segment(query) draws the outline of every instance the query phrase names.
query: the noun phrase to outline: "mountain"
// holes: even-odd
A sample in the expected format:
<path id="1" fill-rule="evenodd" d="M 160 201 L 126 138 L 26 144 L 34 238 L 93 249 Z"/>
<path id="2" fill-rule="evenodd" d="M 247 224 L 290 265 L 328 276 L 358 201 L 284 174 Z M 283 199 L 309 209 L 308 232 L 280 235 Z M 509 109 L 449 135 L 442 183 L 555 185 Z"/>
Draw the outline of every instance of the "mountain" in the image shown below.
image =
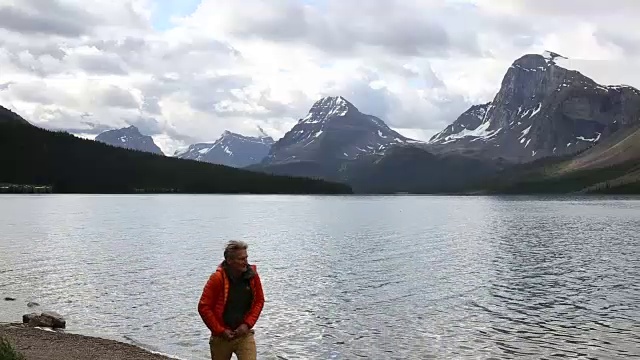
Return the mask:
<path id="1" fill-rule="evenodd" d="M 132 125 L 125 128 L 104 131 L 96 137 L 95 140 L 104 143 L 114 146 L 162 155 L 163 154 L 161 150 L 154 142 L 152 137 L 141 134 L 138 128 Z"/>
<path id="2" fill-rule="evenodd" d="M 252 167 L 268 172 L 327 178 L 335 178 L 338 174 L 343 163 L 353 161 L 363 156 L 382 153 L 391 146 L 409 144 L 418 142 L 402 135 L 388 127 L 383 121 L 374 116 L 361 113 L 354 105 L 341 96 L 323 98 L 314 103 L 307 115 L 298 121 L 296 125 L 271 147 L 270 152 L 261 163 Z"/>
<path id="3" fill-rule="evenodd" d="M 0 183 L 39 185 L 51 185 L 54 192 L 89 193 L 177 192 L 186 193 L 269 193 L 300 194 L 317 193 L 322 194 L 351 193 L 351 189 L 346 185 L 310 179 L 268 175 L 219 165 L 170 157 L 112 146 L 96 141 L 82 139 L 65 132 L 55 132 L 14 121 L 8 121 L 5 112 L 0 115 Z"/>
<path id="4" fill-rule="evenodd" d="M 622 193 L 624 188 L 635 187 L 640 191 L 640 122 L 638 125 L 618 131 L 594 146 L 567 160 L 545 169 L 544 180 L 574 177 L 578 174 L 591 174 L 595 180 L 579 191 L 589 192 L 618 192 Z"/>
<path id="5" fill-rule="evenodd" d="M 509 167 L 499 172 L 492 178 L 476 184 L 475 189 L 483 189 L 479 192 L 502 193 L 568 193 L 572 192 L 625 193 L 640 193 L 640 123 L 638 125 L 618 131 L 595 145 L 576 154 L 556 157 L 543 158 L 532 162 Z"/>
<path id="6" fill-rule="evenodd" d="M 524 168 L 517 166 L 496 174 L 477 183 L 475 187 L 467 185 L 468 192 L 477 193 L 506 194 L 556 194 L 579 193 L 601 193 L 640 194 L 640 162 L 636 159 L 632 161 L 612 165 L 600 168 L 594 168 L 588 167 L 565 170 L 570 163 L 572 159 L 550 157 L 542 159 L 542 163 L 534 162 Z"/>
<path id="7" fill-rule="evenodd" d="M 556 64 L 553 56 L 527 54 L 513 62 L 503 78 L 500 89 L 491 103 L 474 106 L 463 114 L 452 124 L 429 140 L 429 150 L 444 153 L 458 152 L 488 158 L 502 158 L 517 163 L 524 163 L 550 156 L 559 156 L 575 154 L 590 147 L 621 129 L 632 126 L 640 121 L 640 91 L 630 86 L 603 86 L 576 71 L 566 69 Z"/>
<path id="8" fill-rule="evenodd" d="M 178 152 L 173 156 L 183 159 L 188 159 L 240 168 L 259 163 L 269 152 L 271 147 L 274 143 L 273 139 L 265 134 L 258 137 L 254 137 L 244 136 L 233 132 L 225 131 L 214 143 L 201 143 L 190 145 L 188 149 L 182 152 Z"/>
<path id="9" fill-rule="evenodd" d="M 281 139 L 273 145 L 269 154 L 261 163 L 247 168 L 272 173 L 325 179 L 347 183 L 356 193 L 384 193 L 407 192 L 414 193 L 453 192 L 472 182 L 495 174 L 503 165 L 501 161 L 492 161 L 456 154 L 434 154 L 428 150 L 425 143 L 408 138 L 391 129 L 379 118 L 362 113 L 342 96 L 319 99 L 311 108 L 308 114 L 303 118 Z M 472 126 L 473 117 L 478 118 L 477 114 L 469 114 L 466 126 Z M 480 106 L 474 112 L 482 111 Z"/>
<path id="10" fill-rule="evenodd" d="M 0 106 L 0 123 L 19 123 L 25 125 L 29 125 L 30 123 L 19 115 L 8 109 L 4 107 Z"/>
<path id="11" fill-rule="evenodd" d="M 429 141 L 429 143 L 436 144 L 447 144 L 466 137 L 475 137 L 480 136 L 483 129 L 479 127 L 483 122 L 489 109 L 490 110 L 491 102 L 473 106 L 457 118 L 455 122 L 454 122 L 439 133 L 433 136 Z"/>
<path id="12" fill-rule="evenodd" d="M 618 131 L 600 142 L 596 145 L 586 150 L 570 160 L 565 162 L 563 167 L 557 171 L 560 174 L 581 170 L 596 169 L 600 169 L 635 161 L 640 165 L 640 122 L 638 125 Z"/>

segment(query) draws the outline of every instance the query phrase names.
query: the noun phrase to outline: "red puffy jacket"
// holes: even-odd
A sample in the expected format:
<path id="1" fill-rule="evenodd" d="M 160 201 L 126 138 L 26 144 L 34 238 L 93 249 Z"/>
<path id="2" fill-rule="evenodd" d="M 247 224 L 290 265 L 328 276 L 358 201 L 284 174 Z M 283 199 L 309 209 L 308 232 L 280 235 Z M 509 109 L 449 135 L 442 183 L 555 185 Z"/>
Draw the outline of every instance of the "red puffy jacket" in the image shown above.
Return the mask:
<path id="1" fill-rule="evenodd" d="M 205 285 L 200 299 L 198 305 L 198 311 L 203 321 L 210 330 L 213 335 L 221 335 L 227 328 L 223 321 L 223 314 L 225 307 L 229 289 L 229 280 L 226 273 L 220 264 L 215 272 L 209 278 Z M 253 271 L 253 275 L 250 279 L 250 285 L 253 295 L 253 301 L 250 309 L 244 318 L 244 322 L 250 329 L 253 328 L 260 315 L 264 305 L 264 296 L 261 281 L 255 265 L 250 265 Z"/>

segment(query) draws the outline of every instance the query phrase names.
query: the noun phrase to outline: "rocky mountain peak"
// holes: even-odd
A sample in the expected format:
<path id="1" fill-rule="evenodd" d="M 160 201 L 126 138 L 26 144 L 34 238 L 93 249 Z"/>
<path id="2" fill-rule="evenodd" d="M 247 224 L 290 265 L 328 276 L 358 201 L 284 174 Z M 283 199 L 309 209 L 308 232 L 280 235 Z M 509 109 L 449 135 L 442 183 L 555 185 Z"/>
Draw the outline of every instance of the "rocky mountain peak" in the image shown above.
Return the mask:
<path id="1" fill-rule="evenodd" d="M 330 97 L 325 97 L 317 101 L 313 104 L 306 117 L 299 121 L 302 123 L 314 123 L 336 117 L 344 117 L 350 112 L 359 112 L 357 108 L 351 103 L 341 96 L 332 96 Z"/>
<path id="2" fill-rule="evenodd" d="M 270 144 L 274 142 L 273 138 L 263 133 L 258 136 L 248 136 L 227 130 L 225 130 L 221 135 L 214 143 L 219 143 L 227 141 L 233 141 L 238 140 L 243 141 L 258 142 L 269 143 Z"/>
<path id="3" fill-rule="evenodd" d="M 206 162 L 234 167 L 243 167 L 260 162 L 268 153 L 274 141 L 270 136 L 251 137 L 225 130 L 218 139 L 211 143 L 200 143 L 192 144 L 185 151 L 176 152 L 175 157 Z"/>
<path id="4" fill-rule="evenodd" d="M 130 124 L 130 126 L 118 129 L 108 130 L 98 135 L 94 140 L 114 146 L 147 152 L 158 154 L 164 154 L 155 143 L 151 136 L 143 135 L 136 126 Z"/>
<path id="5" fill-rule="evenodd" d="M 551 57 L 546 57 L 542 55 L 536 54 L 526 54 L 521 57 L 517 59 L 512 63 L 512 67 L 531 71 L 545 71 L 549 67 L 555 65 L 555 63 L 551 61 Z"/>
<path id="6" fill-rule="evenodd" d="M 485 118 L 488 122 L 485 129 L 495 134 L 511 127 L 517 122 L 521 124 L 540 114 L 548 100 L 563 94 L 568 90 L 577 88 L 588 89 L 600 87 L 593 80 L 576 71 L 567 69 L 556 64 L 554 59 L 562 56 L 549 51 L 547 55 L 527 54 L 515 60 L 505 74 L 499 91 L 492 102 Z"/>
<path id="7" fill-rule="evenodd" d="M 640 114 L 640 95 L 636 89 L 620 86 L 603 86 L 577 71 L 558 66 L 554 59 L 563 56 L 549 51 L 545 55 L 527 54 L 514 61 L 503 78 L 500 89 L 490 104 L 481 105 L 486 108 L 484 117 L 478 125 L 478 108 L 471 108 L 452 124 L 429 141 L 444 151 L 476 152 L 491 158 L 501 157 L 517 162 L 528 162 L 542 157 L 572 154 L 591 146 L 619 128 L 638 121 Z"/>
<path id="8" fill-rule="evenodd" d="M 123 133 L 129 133 L 137 135 L 142 135 L 140 131 L 136 126 L 132 125 L 129 126 L 121 129 Z"/>
<path id="9" fill-rule="evenodd" d="M 475 135 L 480 136 L 481 129 L 478 128 L 482 125 L 490 108 L 491 102 L 473 106 L 466 111 L 456 119 L 457 120 L 439 133 L 435 134 L 428 142 L 432 144 L 445 144 L 467 136 L 471 136 Z"/>
<path id="10" fill-rule="evenodd" d="M 551 51 L 546 51 L 542 54 L 526 54 L 515 60 L 512 64 L 511 68 L 520 69 L 524 71 L 545 71 L 552 67 L 557 67 L 566 71 L 566 69 L 558 65 L 556 61 L 557 58 L 568 59 L 561 55 Z"/>
<path id="11" fill-rule="evenodd" d="M 354 108 L 354 105 L 347 100 L 341 96 L 329 96 L 320 99 L 315 102 L 311 109 L 311 110 L 325 108 L 350 108 L 348 107 Z"/>
<path id="12" fill-rule="evenodd" d="M 269 154 L 263 161 L 263 165 L 269 165 L 299 162 L 312 162 L 318 164 L 332 164 L 346 160 L 353 160 L 366 155 L 384 152 L 393 145 L 401 145 L 414 142 L 393 130 L 380 119 L 375 116 L 361 113 L 355 106 L 342 96 L 322 98 L 314 103 L 305 117 L 298 121 L 296 125 L 272 146 Z"/>

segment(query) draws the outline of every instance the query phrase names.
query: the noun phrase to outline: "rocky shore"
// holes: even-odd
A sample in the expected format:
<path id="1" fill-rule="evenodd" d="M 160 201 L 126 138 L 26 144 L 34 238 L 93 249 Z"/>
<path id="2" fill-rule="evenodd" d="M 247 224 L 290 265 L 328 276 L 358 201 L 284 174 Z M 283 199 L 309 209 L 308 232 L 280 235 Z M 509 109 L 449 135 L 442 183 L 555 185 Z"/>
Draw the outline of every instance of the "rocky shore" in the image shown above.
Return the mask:
<path id="1" fill-rule="evenodd" d="M 26 308 L 30 311 L 22 316 L 22 323 L 0 323 L 0 337 L 9 341 L 18 353 L 22 354 L 26 360 L 111 360 L 126 359 L 157 360 L 178 359 L 154 353 L 134 345 L 113 340 L 70 333 L 64 331 L 68 322 L 63 316 L 54 311 L 37 311 L 41 304 L 31 301 L 26 304 Z M 0 297 L 2 305 L 7 306 L 14 303 L 13 310 L 22 309 L 25 303 L 13 297 Z"/>
<path id="2" fill-rule="evenodd" d="M 25 356 L 26 360 L 114 360 L 125 359 L 160 360 L 175 359 L 148 351 L 130 344 L 99 338 L 67 333 L 60 331 L 46 328 L 32 327 L 27 324 L 13 323 L 0 325 L 0 337 L 4 337 L 12 343 L 17 351 Z"/>

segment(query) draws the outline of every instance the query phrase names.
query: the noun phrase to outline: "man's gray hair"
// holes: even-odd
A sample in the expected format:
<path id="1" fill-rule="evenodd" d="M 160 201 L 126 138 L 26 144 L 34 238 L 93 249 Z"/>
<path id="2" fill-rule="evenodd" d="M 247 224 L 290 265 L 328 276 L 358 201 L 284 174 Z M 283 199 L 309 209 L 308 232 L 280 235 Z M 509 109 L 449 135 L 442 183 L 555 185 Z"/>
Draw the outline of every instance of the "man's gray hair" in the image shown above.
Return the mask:
<path id="1" fill-rule="evenodd" d="M 224 252 L 224 258 L 227 259 L 232 258 L 234 253 L 240 250 L 244 250 L 248 249 L 248 245 L 246 242 L 237 240 L 230 240 L 226 245 Z"/>

